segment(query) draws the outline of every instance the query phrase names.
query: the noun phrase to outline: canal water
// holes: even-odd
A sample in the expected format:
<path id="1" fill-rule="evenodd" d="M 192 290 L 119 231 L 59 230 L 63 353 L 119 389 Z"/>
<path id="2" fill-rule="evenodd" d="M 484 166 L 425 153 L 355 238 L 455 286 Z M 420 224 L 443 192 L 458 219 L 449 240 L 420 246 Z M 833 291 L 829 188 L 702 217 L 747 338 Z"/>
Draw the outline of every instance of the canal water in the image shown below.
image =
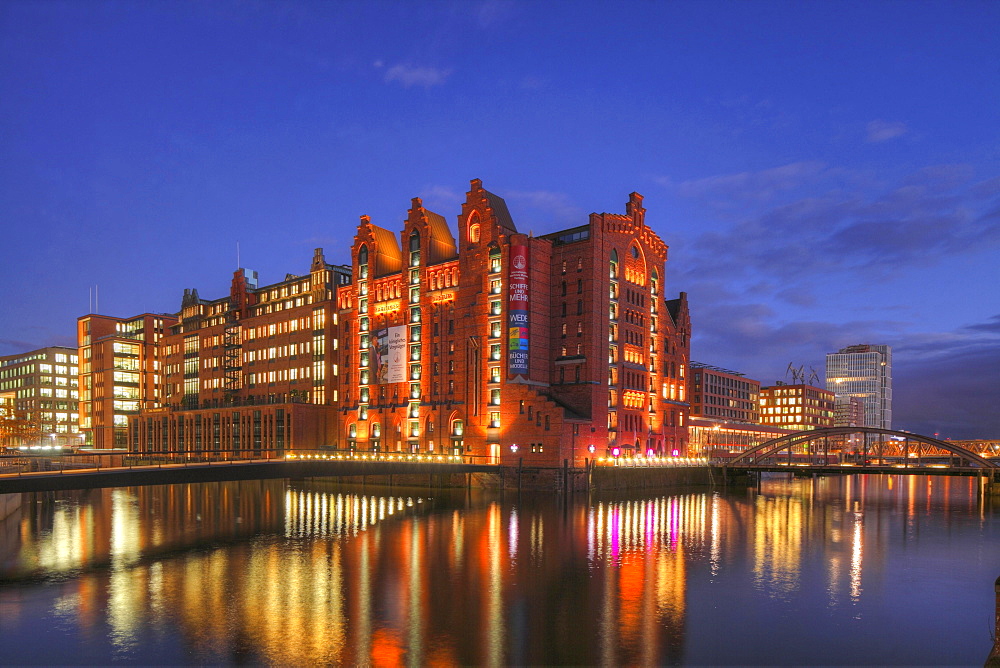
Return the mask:
<path id="1" fill-rule="evenodd" d="M 991 501 L 978 498 L 975 479 L 942 477 L 850 476 L 813 479 L 765 478 L 759 489 L 687 489 L 647 495 L 591 497 L 339 486 L 331 482 L 273 481 L 182 485 L 23 495 L 20 509 L 0 523 L 0 665 L 52 664 L 499 665 L 982 665 L 992 646 L 995 578 L 1000 574 L 1000 525 Z"/>

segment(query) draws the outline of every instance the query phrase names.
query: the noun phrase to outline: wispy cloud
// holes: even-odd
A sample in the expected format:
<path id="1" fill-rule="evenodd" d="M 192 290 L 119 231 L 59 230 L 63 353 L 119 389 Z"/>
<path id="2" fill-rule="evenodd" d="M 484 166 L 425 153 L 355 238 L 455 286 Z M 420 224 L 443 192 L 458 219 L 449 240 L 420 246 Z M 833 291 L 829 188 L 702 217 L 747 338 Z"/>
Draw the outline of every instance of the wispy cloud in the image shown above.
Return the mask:
<path id="1" fill-rule="evenodd" d="M 758 171 L 749 171 L 733 174 L 720 175 L 674 183 L 669 179 L 659 179 L 660 183 L 675 190 L 680 196 L 699 199 L 724 197 L 736 200 L 748 200 L 767 201 L 779 193 L 795 189 L 815 179 L 823 173 L 825 166 L 821 161 L 804 161 Z"/>
<path id="2" fill-rule="evenodd" d="M 408 64 L 397 64 L 387 69 L 384 75 L 384 82 L 389 83 L 397 83 L 407 88 L 416 86 L 426 88 L 443 85 L 453 70 L 424 66 L 419 66 Z M 375 63 L 376 68 L 383 66 L 380 60 Z"/>
<path id="3" fill-rule="evenodd" d="M 546 222 L 571 225 L 583 224 L 587 223 L 586 212 L 566 194 L 561 192 L 539 190 L 537 191 L 511 191 L 504 194 L 509 202 L 517 204 L 520 210 L 527 209 L 523 216 L 529 223 L 534 221 L 547 227 Z M 519 222 L 523 217 L 515 212 L 515 222 Z"/>
<path id="4" fill-rule="evenodd" d="M 880 120 L 873 120 L 867 124 L 867 141 L 870 143 L 878 143 L 899 137 L 907 133 L 908 129 L 905 123 L 899 122 L 892 122 Z"/>
<path id="5" fill-rule="evenodd" d="M 704 204 L 716 212 L 721 208 L 733 213 L 728 220 L 689 239 L 682 261 L 686 275 L 693 280 L 707 272 L 732 279 L 751 275 L 786 280 L 806 272 L 829 271 L 865 272 L 876 279 L 891 260 L 894 269 L 927 262 L 929 258 L 942 258 L 973 249 L 1000 245 L 1000 221 L 972 190 L 984 190 L 984 184 L 973 184 L 972 170 L 960 164 L 921 169 L 901 179 L 898 185 L 866 190 L 841 188 L 841 182 L 851 176 L 815 163 L 796 163 L 779 168 L 712 177 L 676 185 L 675 192 Z M 768 201 L 749 203 L 755 192 Z M 809 182 L 809 191 L 797 191 L 798 186 Z M 803 301 L 803 295 L 789 296 L 791 301 Z"/>
<path id="6" fill-rule="evenodd" d="M 479 28 L 491 28 L 507 20 L 513 13 L 516 7 L 513 0 L 485 0 L 477 6 L 471 6 L 476 18 Z"/>
<path id="7" fill-rule="evenodd" d="M 995 438 L 1000 431 L 1000 412 L 996 411 L 996 398 L 1000 388 L 1000 380 L 995 372 L 1000 366 L 1000 315 L 995 315 L 986 322 L 973 324 L 951 332 L 915 335 L 902 340 L 894 347 L 893 356 L 894 426 L 929 435 L 937 433 L 946 438 Z"/>

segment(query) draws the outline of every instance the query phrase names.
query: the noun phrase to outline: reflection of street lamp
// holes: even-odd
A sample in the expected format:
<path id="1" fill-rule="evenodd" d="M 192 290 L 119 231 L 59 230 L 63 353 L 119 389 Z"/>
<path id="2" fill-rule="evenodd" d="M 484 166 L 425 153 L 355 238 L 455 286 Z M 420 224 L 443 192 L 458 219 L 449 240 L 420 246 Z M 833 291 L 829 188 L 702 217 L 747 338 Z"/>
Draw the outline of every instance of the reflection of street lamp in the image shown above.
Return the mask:
<path id="1" fill-rule="evenodd" d="M 51 442 L 51 448 L 55 450 L 55 444 L 56 434 L 51 432 L 50 436 Z"/>

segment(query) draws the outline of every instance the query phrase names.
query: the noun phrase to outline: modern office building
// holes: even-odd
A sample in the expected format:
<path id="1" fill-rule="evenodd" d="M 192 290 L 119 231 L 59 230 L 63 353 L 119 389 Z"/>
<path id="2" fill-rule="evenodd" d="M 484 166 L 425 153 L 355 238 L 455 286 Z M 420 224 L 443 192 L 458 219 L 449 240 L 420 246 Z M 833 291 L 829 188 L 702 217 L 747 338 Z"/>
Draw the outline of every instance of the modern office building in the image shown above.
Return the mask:
<path id="1" fill-rule="evenodd" d="M 142 410 L 158 406 L 163 399 L 162 362 L 160 344 L 166 332 L 176 321 L 175 315 L 147 313 L 128 318 L 90 314 L 78 318 L 77 329 L 79 352 L 80 426 L 86 437 L 86 444 L 97 449 L 119 449 L 128 447 L 127 433 L 129 416 L 137 415 Z"/>
<path id="2" fill-rule="evenodd" d="M 887 345 L 871 345 L 866 344 L 848 346 L 835 353 L 829 353 L 826 357 L 826 388 L 838 397 L 857 397 L 863 401 L 865 410 L 865 426 L 886 429 L 892 429 L 892 370 L 891 347 Z"/>
<path id="3" fill-rule="evenodd" d="M 71 447 L 80 445 L 78 397 L 78 354 L 75 348 L 54 346 L 43 348 L 25 353 L 0 357 L 0 439 L 0 445 L 14 448 L 33 447 Z"/>
<path id="4" fill-rule="evenodd" d="M 555 466 L 610 453 L 684 453 L 687 446 L 687 373 L 690 327 L 686 295 L 665 299 L 666 244 L 646 224 L 641 195 L 631 194 L 624 214 L 592 214 L 587 224 L 539 237 L 519 233 L 504 200 L 473 180 L 458 220 L 457 239 L 442 216 L 428 210 L 415 197 L 401 232 L 394 233 L 363 216 L 353 242 L 349 267 L 331 267 L 317 249 L 310 275 L 259 288 L 240 269 L 229 297 L 207 302 L 188 291 L 181 318 L 166 339 L 166 405 L 132 420 L 134 447 L 147 450 L 212 449 L 278 452 L 323 446 L 362 452 L 457 453 L 496 461 Z"/>
<path id="5" fill-rule="evenodd" d="M 755 424 L 760 422 L 759 402 L 760 390 L 760 382 L 747 378 L 741 373 L 697 362 L 691 362 L 692 383 L 691 392 L 691 412 L 693 416 L 744 423 Z"/>
<path id="6" fill-rule="evenodd" d="M 701 457 L 724 458 L 776 438 L 799 431 L 763 424 L 754 424 L 743 422 L 691 416 L 689 428 L 689 455 Z"/>
<path id="7" fill-rule="evenodd" d="M 834 426 L 841 426 L 852 427 L 865 426 L 865 409 L 863 400 L 857 396 L 835 396 L 835 407 Z"/>
<path id="8" fill-rule="evenodd" d="M 806 384 L 785 384 L 780 382 L 773 386 L 760 388 L 760 420 L 762 424 L 793 430 L 808 430 L 834 426 L 834 394 L 827 390 Z"/>

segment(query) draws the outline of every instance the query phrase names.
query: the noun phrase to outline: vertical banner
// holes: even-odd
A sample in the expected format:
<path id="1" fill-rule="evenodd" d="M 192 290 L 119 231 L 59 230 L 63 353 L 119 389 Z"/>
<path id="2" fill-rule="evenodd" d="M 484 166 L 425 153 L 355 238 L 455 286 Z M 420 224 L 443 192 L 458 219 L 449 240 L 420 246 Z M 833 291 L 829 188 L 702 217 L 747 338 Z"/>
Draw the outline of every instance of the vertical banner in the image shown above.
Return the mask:
<path id="1" fill-rule="evenodd" d="M 375 330 L 371 346 L 373 365 L 375 371 L 373 383 L 378 384 L 405 382 L 406 378 L 406 325 Z"/>
<path id="2" fill-rule="evenodd" d="M 527 378 L 529 371 L 529 256 L 528 247 L 524 245 L 511 245 L 510 250 L 508 269 L 508 378 L 522 377 Z"/>
<path id="3" fill-rule="evenodd" d="M 375 370 L 373 384 L 384 384 L 387 382 L 388 360 L 388 328 L 382 328 L 374 331 L 371 341 L 371 354 L 372 366 Z"/>
<path id="4" fill-rule="evenodd" d="M 407 328 L 404 324 L 388 328 L 388 350 L 389 358 L 387 378 L 387 382 L 392 383 L 406 382 L 407 376 L 406 372 L 407 368 Z"/>

